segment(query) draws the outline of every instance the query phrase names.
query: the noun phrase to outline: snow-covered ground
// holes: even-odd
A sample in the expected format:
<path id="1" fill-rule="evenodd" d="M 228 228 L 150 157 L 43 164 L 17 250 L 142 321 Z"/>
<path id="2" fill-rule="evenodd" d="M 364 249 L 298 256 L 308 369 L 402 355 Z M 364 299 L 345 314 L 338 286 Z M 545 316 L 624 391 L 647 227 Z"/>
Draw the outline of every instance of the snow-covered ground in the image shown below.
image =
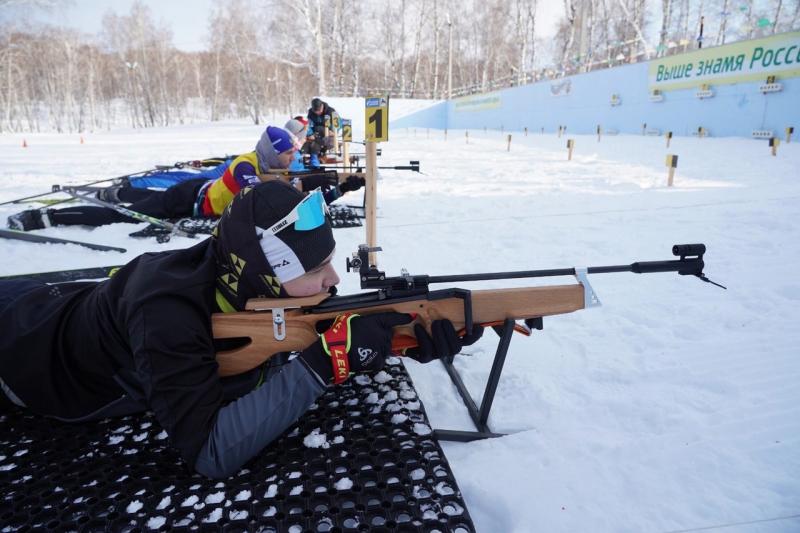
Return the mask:
<path id="1" fill-rule="evenodd" d="M 395 275 L 405 266 L 412 274 L 449 274 L 630 263 L 639 260 L 671 259 L 671 244 L 703 242 L 708 246 L 706 273 L 728 291 L 677 274 L 606 274 L 590 278 L 604 307 L 545 319 L 543 331 L 513 339 L 489 423 L 503 438 L 444 447 L 479 532 L 678 531 L 800 531 L 800 332 L 800 283 L 796 273 L 800 257 L 800 143 L 782 144 L 775 158 L 763 140 L 674 138 L 668 151 L 663 138 L 635 136 L 577 136 L 573 161 L 567 161 L 566 136 L 515 133 L 508 153 L 505 134 L 472 130 L 466 145 L 464 132 L 414 129 L 391 131 L 379 164 L 396 165 L 418 158 L 425 174 L 384 170 L 379 185 L 378 238 L 380 267 Z M 80 183 L 182 160 L 251 150 L 264 127 L 231 122 L 146 130 L 123 130 L 80 136 L 47 134 L 23 135 L 0 135 L 0 202 L 46 190 L 54 183 Z M 47 245 L 0 240 L 0 275 L 122 263 L 145 251 L 184 247 L 195 241 L 178 237 L 165 244 L 126 237 L 139 226 L 120 224 L 91 230 L 78 227 L 49 228 L 40 234 L 126 247 L 129 253 L 97 252 L 70 245 Z M 441 366 L 406 363 L 435 428 L 470 430 L 472 424 Z M 489 333 L 455 363 L 479 402 L 495 350 L 496 335 Z M 344 260 L 365 238 L 364 228 L 336 229 L 342 293 L 358 291 L 358 278 L 344 272 Z M 352 116 L 356 138 L 363 129 L 362 101 L 331 100 L 344 117 Z M 666 153 L 680 155 L 674 188 L 667 188 Z M 469 284 L 465 287 L 525 286 L 525 280 Z M 23 206 L 0 205 L 1 220 Z M 393 117 L 403 113 L 402 101 L 391 101 Z"/>

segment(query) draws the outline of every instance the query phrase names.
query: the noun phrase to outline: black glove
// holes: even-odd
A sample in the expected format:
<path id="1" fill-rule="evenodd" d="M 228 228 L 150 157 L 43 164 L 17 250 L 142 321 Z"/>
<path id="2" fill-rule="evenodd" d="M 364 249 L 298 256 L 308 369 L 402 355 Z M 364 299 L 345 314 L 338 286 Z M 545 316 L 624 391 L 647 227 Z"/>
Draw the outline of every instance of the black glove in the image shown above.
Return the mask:
<path id="1" fill-rule="evenodd" d="M 328 173 L 311 174 L 306 176 L 298 176 L 302 184 L 302 188 L 303 192 L 309 192 L 319 188 L 324 188 L 337 185 L 338 179 L 335 172 Z"/>
<path id="2" fill-rule="evenodd" d="M 364 316 L 354 315 L 348 320 L 341 315 L 326 332 L 322 334 L 319 340 L 301 352 L 300 356 L 320 377 L 326 383 L 341 383 L 352 373 L 377 371 L 383 368 L 386 358 L 390 352 L 394 326 L 411 323 L 413 316 L 401 313 L 387 312 Z M 347 366 L 342 362 L 337 354 L 347 358 Z M 349 328 L 349 350 L 345 351 L 347 347 L 347 338 Z"/>
<path id="3" fill-rule="evenodd" d="M 431 325 L 432 335 L 429 335 L 422 325 L 416 323 L 414 330 L 419 346 L 415 348 L 410 348 L 406 350 L 404 355 L 408 356 L 422 363 L 426 363 L 445 356 L 451 356 L 460 352 L 463 347 L 471 345 L 481 338 L 484 328 L 479 325 L 473 325 L 472 334 L 459 338 L 451 321 L 445 319 L 441 320 L 434 320 Z"/>
<path id="4" fill-rule="evenodd" d="M 349 175 L 345 181 L 339 184 L 339 188 L 342 193 L 354 191 L 358 190 L 365 185 L 365 178 L 355 175 Z"/>

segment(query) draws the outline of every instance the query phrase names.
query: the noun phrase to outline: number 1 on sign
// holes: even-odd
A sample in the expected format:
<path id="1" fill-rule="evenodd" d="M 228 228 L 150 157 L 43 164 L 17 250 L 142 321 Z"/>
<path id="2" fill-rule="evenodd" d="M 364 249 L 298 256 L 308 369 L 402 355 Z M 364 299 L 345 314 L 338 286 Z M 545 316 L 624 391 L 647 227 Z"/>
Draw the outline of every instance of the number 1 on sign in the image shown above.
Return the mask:
<path id="1" fill-rule="evenodd" d="M 377 140 L 383 137 L 383 109 L 378 108 L 370 117 L 368 121 L 370 125 L 374 123 L 374 135 Z"/>

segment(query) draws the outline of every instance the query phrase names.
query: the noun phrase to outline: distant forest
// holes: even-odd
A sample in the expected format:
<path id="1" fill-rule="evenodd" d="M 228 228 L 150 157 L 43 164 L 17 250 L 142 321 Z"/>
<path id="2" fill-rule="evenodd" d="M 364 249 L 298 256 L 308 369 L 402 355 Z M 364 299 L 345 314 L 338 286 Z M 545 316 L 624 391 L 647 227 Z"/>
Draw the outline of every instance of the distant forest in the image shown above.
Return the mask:
<path id="1" fill-rule="evenodd" d="M 395 97 L 442 99 L 572 74 L 797 29 L 800 24 L 800 0 L 563 0 L 563 14 L 554 37 L 543 38 L 536 12 L 546 0 L 401 0 L 369 2 L 362 0 L 220 0 L 209 19 L 207 50 L 187 53 L 173 46 L 171 28 L 160 26 L 151 10 L 137 1 L 126 15 L 106 14 L 98 36 L 54 26 L 23 27 L 11 20 L 0 25 L 0 131 L 91 131 L 115 126 L 152 127 L 197 120 L 248 118 L 259 125 L 270 110 L 292 115 L 304 111 L 313 95 L 356 96 L 387 93 Z M 0 0 L 0 11 L 22 5 L 36 10 L 66 4 L 57 0 Z"/>

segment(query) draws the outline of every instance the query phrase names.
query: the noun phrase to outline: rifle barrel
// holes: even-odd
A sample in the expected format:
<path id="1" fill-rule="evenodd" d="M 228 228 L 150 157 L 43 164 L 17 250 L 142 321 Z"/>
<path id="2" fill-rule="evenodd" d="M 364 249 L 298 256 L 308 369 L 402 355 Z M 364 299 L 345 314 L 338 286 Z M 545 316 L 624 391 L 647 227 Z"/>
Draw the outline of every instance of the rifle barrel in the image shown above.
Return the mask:
<path id="1" fill-rule="evenodd" d="M 626 272 L 632 272 L 637 274 L 663 272 L 677 272 L 683 275 L 696 275 L 701 273 L 704 265 L 703 261 L 697 258 L 687 258 L 689 259 L 660 261 L 638 262 L 627 265 L 588 267 L 587 274 L 596 274 Z M 567 276 L 576 275 L 575 268 L 563 268 L 559 269 L 551 269 L 503 272 L 437 276 L 429 276 L 426 280 L 430 283 L 444 283 L 506 279 Z"/>

